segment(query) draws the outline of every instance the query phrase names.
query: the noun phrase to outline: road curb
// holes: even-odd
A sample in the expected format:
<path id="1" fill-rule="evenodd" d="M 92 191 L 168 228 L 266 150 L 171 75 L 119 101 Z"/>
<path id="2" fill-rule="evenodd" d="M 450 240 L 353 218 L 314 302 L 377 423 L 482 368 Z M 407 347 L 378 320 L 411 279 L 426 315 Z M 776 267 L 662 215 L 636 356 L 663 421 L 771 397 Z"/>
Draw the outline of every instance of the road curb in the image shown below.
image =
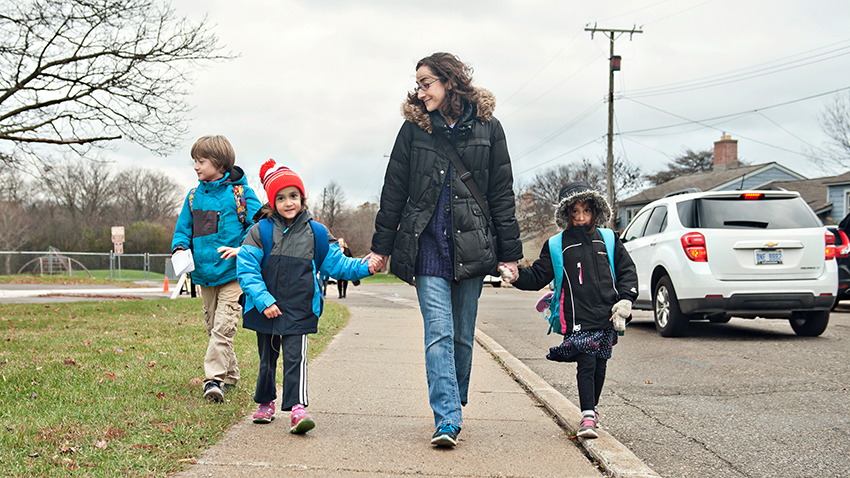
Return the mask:
<path id="1" fill-rule="evenodd" d="M 567 431 L 574 434 L 582 415 L 580 409 L 567 399 L 528 367 L 491 338 L 480 330 L 476 329 L 475 340 L 492 355 L 500 360 L 509 373 L 552 413 Z M 578 442 L 592 458 L 598 462 L 609 476 L 616 478 L 661 478 L 658 474 L 651 469 L 630 450 L 604 430 L 600 429 L 598 438 L 594 439 L 577 438 Z"/>

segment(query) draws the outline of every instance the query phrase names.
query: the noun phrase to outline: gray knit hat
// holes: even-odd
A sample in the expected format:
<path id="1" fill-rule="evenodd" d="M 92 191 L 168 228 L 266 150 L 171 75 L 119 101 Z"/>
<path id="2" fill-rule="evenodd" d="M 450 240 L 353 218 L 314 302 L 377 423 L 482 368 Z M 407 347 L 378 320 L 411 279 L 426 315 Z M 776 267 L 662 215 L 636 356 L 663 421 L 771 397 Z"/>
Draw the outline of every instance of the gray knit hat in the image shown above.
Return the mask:
<path id="1" fill-rule="evenodd" d="M 612 214 L 612 210 L 604 196 L 598 191 L 594 189 L 585 181 L 577 181 L 563 185 L 559 192 L 559 202 L 555 212 L 555 218 L 557 226 L 562 229 L 565 229 L 569 223 L 569 209 L 575 203 L 588 201 L 592 203 L 597 213 L 596 220 L 596 227 L 604 227 L 607 223 Z"/>

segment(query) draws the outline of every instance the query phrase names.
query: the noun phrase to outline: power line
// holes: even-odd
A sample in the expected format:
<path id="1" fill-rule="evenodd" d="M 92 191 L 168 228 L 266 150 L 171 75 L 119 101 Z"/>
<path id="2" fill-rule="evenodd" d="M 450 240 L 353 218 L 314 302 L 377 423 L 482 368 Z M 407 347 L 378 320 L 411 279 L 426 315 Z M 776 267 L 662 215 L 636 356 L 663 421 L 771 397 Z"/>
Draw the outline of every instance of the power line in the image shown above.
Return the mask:
<path id="1" fill-rule="evenodd" d="M 850 86 L 830 91 L 788 101 L 771 105 L 750 110 L 712 117 L 700 120 L 691 120 L 685 117 L 671 113 L 656 107 L 646 104 L 628 96 L 622 96 L 621 99 L 626 99 L 652 109 L 687 120 L 686 122 L 657 127 L 647 128 L 618 133 L 622 135 L 639 133 L 671 128 L 693 124 L 698 124 L 706 127 L 713 128 L 713 126 L 702 124 L 704 122 L 756 113 L 766 110 L 812 99 L 828 95 L 847 90 L 850 90 Z"/>
<path id="2" fill-rule="evenodd" d="M 604 103 L 602 100 L 600 100 L 568 123 L 558 129 L 522 152 L 514 156 L 514 159 L 518 159 L 538 149 L 545 144 L 553 140 L 589 117 L 599 109 Z"/>
<path id="3" fill-rule="evenodd" d="M 553 87 L 537 97 L 527 103 L 521 107 L 511 112 L 504 116 L 501 116 L 502 119 L 505 119 L 520 111 L 529 106 L 540 99 L 561 86 L 564 83 L 575 76 L 595 62 L 601 55 L 597 55 L 599 56 L 594 57 L 591 61 L 581 68 L 557 84 Z"/>
<path id="4" fill-rule="evenodd" d="M 632 90 L 629 94 L 633 97 L 645 97 L 676 93 L 717 86 L 782 72 L 829 60 L 850 54 L 850 45 L 848 45 L 783 63 L 775 64 L 782 61 L 846 43 L 850 42 L 850 39 L 839 42 L 804 52 L 750 66 L 686 81 Z"/>
<path id="5" fill-rule="evenodd" d="M 501 106 L 503 106 L 518 93 L 523 89 L 535 78 L 544 70 L 563 52 L 570 43 L 581 34 L 581 31 L 578 31 L 575 36 L 568 41 L 553 57 L 528 80 L 521 86 L 517 90 L 501 103 Z"/>
<path id="6" fill-rule="evenodd" d="M 808 156 L 806 154 L 802 153 L 778 146 L 774 144 L 762 141 L 736 133 L 736 136 L 757 143 L 770 147 L 806 157 Z M 677 114 L 669 112 L 659 108 L 636 101 L 632 99 L 632 101 L 636 102 L 646 107 L 677 117 L 688 120 L 686 118 Z M 690 120 L 688 121 L 691 123 L 699 124 L 707 128 L 719 131 L 728 132 L 728 130 L 723 130 L 714 126 L 705 124 L 703 122 Z M 624 132 L 619 134 L 625 134 Z"/>
<path id="7" fill-rule="evenodd" d="M 605 136 L 593 139 L 571 150 L 556 156 L 529 168 L 517 173 L 514 173 L 515 176 L 518 176 L 533 170 L 539 167 L 549 163 L 557 159 L 581 149 L 590 144 L 596 142 Z"/>

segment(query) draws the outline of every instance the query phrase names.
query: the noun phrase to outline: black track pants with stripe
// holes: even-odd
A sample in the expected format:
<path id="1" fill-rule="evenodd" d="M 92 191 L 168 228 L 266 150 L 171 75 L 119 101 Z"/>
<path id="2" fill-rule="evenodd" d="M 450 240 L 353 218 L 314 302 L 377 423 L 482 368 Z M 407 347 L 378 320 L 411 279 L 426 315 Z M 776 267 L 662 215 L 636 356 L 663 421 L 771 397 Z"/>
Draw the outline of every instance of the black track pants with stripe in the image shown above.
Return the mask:
<path id="1" fill-rule="evenodd" d="M 257 332 L 257 339 L 259 358 L 259 370 L 254 401 L 258 403 L 265 403 L 273 401 L 277 398 L 276 389 L 276 373 L 277 361 L 282 349 L 283 359 L 283 378 L 281 410 L 289 411 L 297 403 L 308 407 L 307 386 L 307 335 L 272 335 Z"/>

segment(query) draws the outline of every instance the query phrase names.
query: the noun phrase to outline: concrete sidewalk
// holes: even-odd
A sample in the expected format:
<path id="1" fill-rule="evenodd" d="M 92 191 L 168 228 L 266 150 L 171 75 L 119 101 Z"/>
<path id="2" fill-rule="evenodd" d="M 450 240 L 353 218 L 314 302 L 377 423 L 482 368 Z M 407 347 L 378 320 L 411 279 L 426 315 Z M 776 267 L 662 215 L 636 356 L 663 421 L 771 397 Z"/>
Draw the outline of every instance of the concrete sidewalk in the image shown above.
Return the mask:
<path id="1" fill-rule="evenodd" d="M 213 447 L 202 454 L 191 468 L 176 475 L 183 478 L 216 476 L 260 478 L 292 475 L 305 476 L 505 476 L 520 477 L 543 476 L 597 477 L 606 476 L 590 461 L 581 445 L 573 441 L 535 398 L 527 393 L 489 352 L 476 343 L 468 407 L 464 407 L 464 425 L 457 448 L 449 449 L 432 447 L 429 442 L 434 429 L 433 416 L 428 403 L 423 348 L 423 330 L 418 309 L 414 302 L 406 307 L 351 307 L 350 323 L 309 367 L 309 410 L 318 426 L 302 436 L 289 434 L 289 413 L 279 411 L 271 425 L 254 425 L 249 416 L 236 425 Z M 615 453 L 608 474 L 615 476 L 657 476 L 637 459 L 628 463 Z M 512 358 L 485 336 L 488 348 L 501 355 L 502 363 Z M 623 447 L 604 432 L 599 445 Z M 528 381 L 528 372 L 519 371 L 526 386 L 542 390 L 547 387 Z M 550 400 L 549 409 L 572 406 Z"/>

